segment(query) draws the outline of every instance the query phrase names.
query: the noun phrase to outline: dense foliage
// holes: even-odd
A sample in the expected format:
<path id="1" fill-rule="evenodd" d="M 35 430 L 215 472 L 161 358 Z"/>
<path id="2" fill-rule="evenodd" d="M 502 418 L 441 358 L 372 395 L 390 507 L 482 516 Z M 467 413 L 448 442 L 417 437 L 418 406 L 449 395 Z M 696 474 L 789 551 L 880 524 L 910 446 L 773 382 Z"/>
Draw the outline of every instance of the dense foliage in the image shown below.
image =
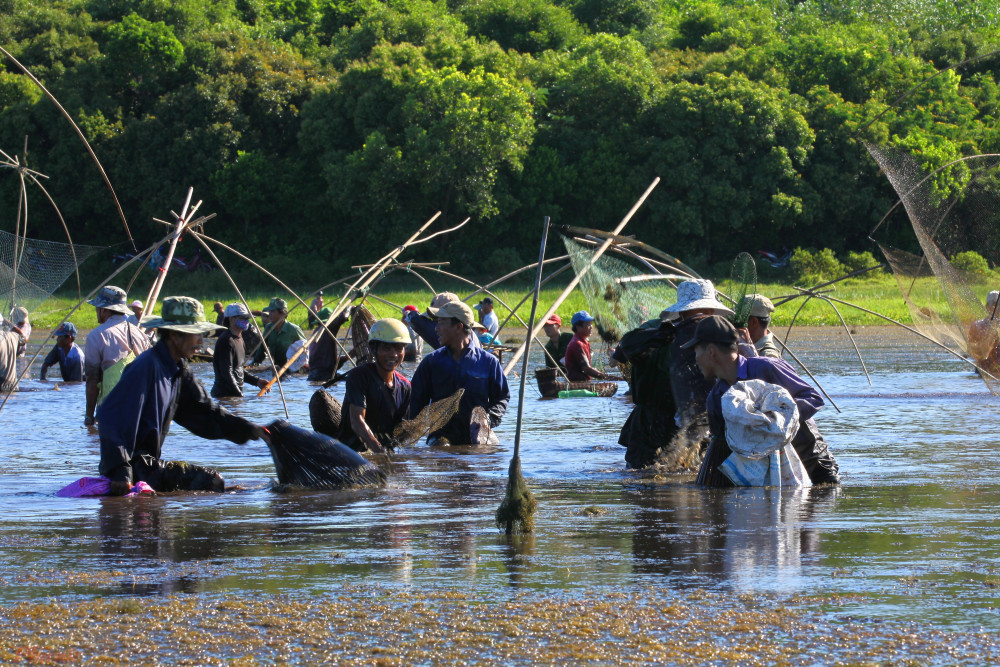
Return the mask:
<path id="1" fill-rule="evenodd" d="M 937 70 L 997 49 L 998 11 L 995 1 L 878 0 L 357 0 L 0 0 L 0 43 L 34 72 L 77 119 L 114 183 L 137 238 L 149 242 L 164 232 L 152 219 L 178 207 L 189 184 L 217 217 L 208 230 L 286 275 L 323 269 L 324 276 L 384 254 L 437 209 L 452 223 L 471 215 L 470 227 L 421 249 L 427 259 L 448 260 L 462 274 L 491 274 L 535 256 L 542 219 L 610 229 L 657 174 L 664 180 L 628 231 L 701 267 L 726 261 L 742 250 L 827 246 L 838 253 L 871 249 L 864 238 L 895 200 L 863 142 L 902 147 L 932 169 L 963 155 L 1000 151 L 1000 56 L 985 57 L 932 80 L 897 103 L 897 98 Z M 28 164 L 52 177 L 48 185 L 80 242 L 111 244 L 125 239 L 110 198 L 84 149 L 53 105 L 6 59 L 0 72 L 0 149 L 20 153 L 28 136 Z M 34 203 L 32 221 L 38 236 L 59 238 L 57 220 Z M 16 199 L 4 197 L 5 219 L 12 219 Z M 9 194 L 11 176 L 0 185 Z"/>

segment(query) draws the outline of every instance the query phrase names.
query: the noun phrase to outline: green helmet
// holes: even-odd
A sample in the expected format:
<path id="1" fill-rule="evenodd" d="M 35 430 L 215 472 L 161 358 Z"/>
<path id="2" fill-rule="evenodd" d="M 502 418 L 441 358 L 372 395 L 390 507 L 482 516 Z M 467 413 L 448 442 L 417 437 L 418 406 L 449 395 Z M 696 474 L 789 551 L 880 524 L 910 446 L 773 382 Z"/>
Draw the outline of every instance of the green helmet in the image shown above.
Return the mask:
<path id="1" fill-rule="evenodd" d="M 400 320 L 393 318 L 383 318 L 374 323 L 369 333 L 369 340 L 390 343 L 399 343 L 408 344 L 412 343 L 407 326 Z"/>

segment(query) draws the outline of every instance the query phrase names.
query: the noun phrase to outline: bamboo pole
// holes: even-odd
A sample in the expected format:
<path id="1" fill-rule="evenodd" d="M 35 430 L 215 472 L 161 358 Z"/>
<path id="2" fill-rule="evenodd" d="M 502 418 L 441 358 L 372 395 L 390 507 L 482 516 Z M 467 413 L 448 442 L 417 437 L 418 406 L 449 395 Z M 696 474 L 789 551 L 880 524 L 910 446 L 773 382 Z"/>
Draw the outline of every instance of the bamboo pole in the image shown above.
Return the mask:
<path id="1" fill-rule="evenodd" d="M 157 300 L 174 257 L 176 247 L 186 227 L 197 211 L 202 202 L 199 201 L 189 215 L 188 210 L 193 194 L 193 187 L 189 187 L 182 211 L 178 218 L 174 235 L 171 241 L 165 261 L 159 268 L 158 274 L 151 288 L 141 314 L 145 316 L 153 313 L 156 300 Z"/>
<path id="2" fill-rule="evenodd" d="M 367 271 L 353 284 L 349 288 L 332 312 L 325 325 L 329 326 L 357 297 L 355 292 L 362 292 L 370 286 L 379 276 L 383 268 L 387 266 L 408 247 L 442 214 L 439 210 L 428 220 L 406 241 L 380 260 Z M 275 375 L 265 388 L 261 389 L 257 396 L 262 396 L 269 390 L 271 385 L 288 369 L 310 344 L 318 340 L 320 332 L 315 330 L 308 340 L 297 353 L 293 355 Z"/>
<path id="3" fill-rule="evenodd" d="M 620 245 L 631 246 L 660 258 L 661 259 L 684 273 L 689 273 L 692 278 L 700 278 L 699 274 L 675 257 L 650 245 L 630 237 L 622 236 L 614 232 L 610 233 L 600 230 L 567 225 L 563 225 L 558 227 L 561 232 L 576 236 L 583 236 L 592 235 L 599 238 L 610 239 Z"/>
<path id="4" fill-rule="evenodd" d="M 551 316 L 579 283 L 582 277 L 614 242 L 614 238 L 607 238 L 595 252 L 588 263 L 583 269 L 570 283 L 558 297 L 549 309 L 539 320 L 542 324 Z M 611 233 L 617 236 L 627 224 L 659 183 L 661 178 L 656 177 L 651 184 Z M 541 327 L 537 322 L 526 339 L 525 343 L 520 346 L 504 368 L 505 375 L 510 373 L 516 363 L 526 351 L 528 343 L 540 333 Z"/>

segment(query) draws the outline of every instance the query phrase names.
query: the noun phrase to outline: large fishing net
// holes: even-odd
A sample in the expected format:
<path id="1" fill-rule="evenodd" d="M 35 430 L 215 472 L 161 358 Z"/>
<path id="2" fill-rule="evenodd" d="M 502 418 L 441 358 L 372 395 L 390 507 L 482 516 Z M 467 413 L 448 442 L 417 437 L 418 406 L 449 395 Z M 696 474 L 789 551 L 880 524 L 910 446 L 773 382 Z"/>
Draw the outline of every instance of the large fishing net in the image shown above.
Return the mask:
<path id="1" fill-rule="evenodd" d="M 387 477 L 384 471 L 342 443 L 325 435 L 297 427 L 283 420 L 277 420 L 267 427 L 269 438 L 268 445 L 275 465 L 279 483 L 285 487 L 321 489 L 337 489 L 367 487 L 384 485 Z"/>
<path id="2" fill-rule="evenodd" d="M 24 307 L 32 313 L 59 288 L 81 263 L 104 248 L 26 238 L 0 230 L 0 305 L 6 306 L 7 313 L 13 304 Z"/>
<path id="3" fill-rule="evenodd" d="M 892 245 L 888 238 L 895 238 L 887 224 L 876 241 L 891 267 L 916 329 L 933 340 L 970 357 L 977 365 L 991 393 L 1000 395 L 1000 313 L 985 307 L 986 294 L 996 287 L 997 279 L 977 257 L 981 256 L 994 265 L 1000 261 L 1000 165 L 996 156 L 975 156 L 934 171 L 922 168 L 907 152 L 869 147 L 870 151 L 897 192 L 915 237 L 913 252 Z M 907 239 L 896 231 L 895 237 L 902 238 L 901 246 Z"/>
<path id="4" fill-rule="evenodd" d="M 419 442 L 421 438 L 444 427 L 458 411 L 461 399 L 464 393 L 464 389 L 460 389 L 448 397 L 425 406 L 412 420 L 406 420 L 397 425 L 393 433 L 393 438 L 402 446 L 411 446 Z"/>

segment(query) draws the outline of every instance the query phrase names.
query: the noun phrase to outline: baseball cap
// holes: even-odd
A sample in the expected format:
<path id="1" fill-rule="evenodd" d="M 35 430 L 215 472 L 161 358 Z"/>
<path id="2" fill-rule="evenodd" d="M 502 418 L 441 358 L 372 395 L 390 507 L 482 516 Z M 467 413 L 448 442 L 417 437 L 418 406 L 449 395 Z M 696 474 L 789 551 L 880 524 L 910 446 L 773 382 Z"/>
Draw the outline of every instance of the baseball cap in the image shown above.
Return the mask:
<path id="1" fill-rule="evenodd" d="M 571 325 L 574 326 L 580 323 L 590 322 L 596 319 L 585 310 L 574 313 L 571 319 Z"/>
<path id="2" fill-rule="evenodd" d="M 429 316 L 434 316 L 432 309 L 440 308 L 442 306 L 446 303 L 453 301 L 460 301 L 459 297 L 454 293 L 448 292 L 443 292 L 435 295 L 432 299 L 429 307 L 425 313 Z"/>
<path id="3" fill-rule="evenodd" d="M 287 304 L 285 300 L 280 298 L 274 297 L 276 298 L 272 298 L 268 306 L 263 309 L 263 312 L 278 311 L 287 311 Z"/>
<path id="4" fill-rule="evenodd" d="M 738 343 L 738 336 L 735 326 L 728 320 L 716 314 L 705 318 L 697 324 L 692 339 L 680 346 L 683 349 L 690 349 L 701 343 L 717 343 L 725 345 Z"/>
<path id="5" fill-rule="evenodd" d="M 747 294 L 740 302 L 738 309 L 742 310 L 750 303 L 748 316 L 763 318 L 769 318 L 770 314 L 774 312 L 775 308 L 772 302 L 765 296 L 758 294 Z"/>
<path id="6" fill-rule="evenodd" d="M 431 316 L 439 318 L 453 318 L 458 320 L 468 327 L 472 328 L 475 324 L 475 318 L 472 309 L 466 304 L 459 300 L 446 302 L 438 308 L 431 307 L 429 310 Z"/>
<path id="7" fill-rule="evenodd" d="M 554 314 L 546 320 L 546 324 L 554 324 L 558 326 L 562 326 L 562 322 L 561 318 L 558 314 Z"/>
<path id="8" fill-rule="evenodd" d="M 66 335 L 76 337 L 77 335 L 77 328 L 73 322 L 65 322 L 55 330 L 52 335 L 55 337 Z"/>

